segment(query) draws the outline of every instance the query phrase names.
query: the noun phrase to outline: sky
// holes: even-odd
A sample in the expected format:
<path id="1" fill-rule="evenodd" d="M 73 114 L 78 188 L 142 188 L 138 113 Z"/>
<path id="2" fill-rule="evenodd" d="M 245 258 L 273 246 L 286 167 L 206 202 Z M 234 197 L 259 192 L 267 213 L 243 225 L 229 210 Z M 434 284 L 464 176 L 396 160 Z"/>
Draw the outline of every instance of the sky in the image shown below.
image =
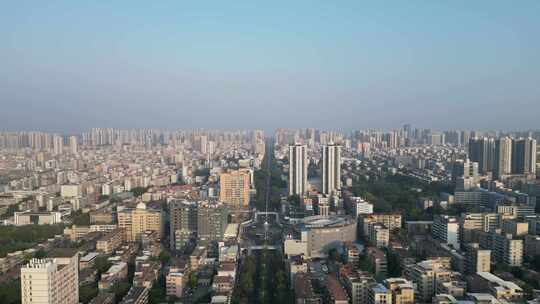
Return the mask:
<path id="1" fill-rule="evenodd" d="M 5 0 L 0 3 L 0 130 L 38 130 L 58 132 L 76 132 L 95 127 L 140 128 L 261 128 L 266 129 L 308 127 L 349 130 L 368 128 L 397 128 L 408 122 L 414 126 L 441 129 L 535 129 L 540 127 L 540 0 L 504 1 L 443 1 L 433 0 L 415 1 L 163 1 L 43 1 Z"/>

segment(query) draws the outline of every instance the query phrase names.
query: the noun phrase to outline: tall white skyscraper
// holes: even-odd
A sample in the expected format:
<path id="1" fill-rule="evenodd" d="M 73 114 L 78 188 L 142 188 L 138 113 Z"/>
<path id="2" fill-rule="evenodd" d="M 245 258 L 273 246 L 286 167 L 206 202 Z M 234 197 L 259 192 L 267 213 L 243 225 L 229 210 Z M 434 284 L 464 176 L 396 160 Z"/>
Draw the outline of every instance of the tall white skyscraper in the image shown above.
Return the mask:
<path id="1" fill-rule="evenodd" d="M 69 139 L 69 145 L 71 154 L 78 154 L 78 146 L 77 137 L 75 136 L 70 136 Z"/>
<path id="2" fill-rule="evenodd" d="M 63 150 L 63 139 L 62 137 L 58 135 L 54 135 L 53 142 L 53 149 L 54 155 L 58 155 L 62 154 Z"/>
<path id="3" fill-rule="evenodd" d="M 296 144 L 289 146 L 289 195 L 297 195 L 302 196 L 306 193 L 307 189 L 307 171 L 308 167 L 307 154 L 307 146 L 299 144 Z"/>
<path id="4" fill-rule="evenodd" d="M 512 170 L 512 139 L 508 137 L 504 137 L 499 139 L 495 141 L 495 160 L 494 173 L 496 178 L 506 175 L 511 174 Z"/>
<path id="5" fill-rule="evenodd" d="M 331 143 L 328 145 L 324 145 L 322 149 L 322 193 L 327 194 L 333 194 L 336 190 L 340 190 L 341 186 L 341 173 L 340 175 L 341 167 L 341 146 Z"/>

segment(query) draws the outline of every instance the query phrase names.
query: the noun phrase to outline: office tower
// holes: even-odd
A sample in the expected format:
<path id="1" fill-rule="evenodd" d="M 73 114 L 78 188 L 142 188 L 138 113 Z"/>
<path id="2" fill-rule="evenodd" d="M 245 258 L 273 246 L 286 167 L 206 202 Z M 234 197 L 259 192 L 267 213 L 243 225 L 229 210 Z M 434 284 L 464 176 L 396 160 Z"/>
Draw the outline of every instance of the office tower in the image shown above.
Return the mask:
<path id="1" fill-rule="evenodd" d="M 487 250 L 481 249 L 478 243 L 468 243 L 465 248 L 466 268 L 466 272 L 469 274 L 474 274 L 478 272 L 490 272 L 491 250 Z"/>
<path id="2" fill-rule="evenodd" d="M 478 162 L 479 166 L 479 171 L 483 174 L 493 171 L 495 160 L 495 142 L 493 138 L 488 138 L 485 137 L 481 138 L 471 138 L 469 142 L 469 158 L 474 162 Z"/>
<path id="3" fill-rule="evenodd" d="M 341 189 L 341 146 L 333 144 L 329 144 L 322 147 L 322 194 L 332 194 L 337 191 Z"/>
<path id="4" fill-rule="evenodd" d="M 195 237 L 197 232 L 197 202 L 179 201 L 172 201 L 170 204 L 170 248 L 181 249 L 190 239 Z"/>
<path id="5" fill-rule="evenodd" d="M 512 148 L 512 172 L 515 174 L 536 174 L 536 160 L 537 154 L 536 140 L 531 138 L 520 139 L 514 140 Z"/>
<path id="6" fill-rule="evenodd" d="M 296 144 L 289 146 L 289 195 L 297 195 L 302 196 L 306 193 L 307 189 L 307 171 L 308 165 L 307 154 L 307 150 L 306 145 Z"/>
<path id="7" fill-rule="evenodd" d="M 220 240 L 222 239 L 228 223 L 228 210 L 226 205 L 219 203 L 215 203 L 203 202 L 198 205 L 197 212 L 197 239 L 216 240 Z"/>
<path id="8" fill-rule="evenodd" d="M 224 202 L 236 208 L 245 208 L 249 206 L 250 190 L 250 175 L 249 171 L 245 170 L 234 170 L 227 173 L 220 174 L 220 201 Z"/>
<path id="9" fill-rule="evenodd" d="M 57 135 L 55 135 L 53 139 L 53 151 L 54 155 L 58 155 L 62 154 L 63 150 L 63 139 L 61 136 Z"/>
<path id="10" fill-rule="evenodd" d="M 21 304 L 75 304 L 79 303 L 78 261 L 78 251 L 70 249 L 55 249 L 49 253 L 49 258 L 43 259 L 31 259 L 26 265 L 21 268 Z"/>
<path id="11" fill-rule="evenodd" d="M 459 249 L 459 225 L 458 221 L 455 217 L 451 217 L 446 215 L 439 215 L 434 219 L 432 231 L 434 238 L 435 238 L 449 245 L 452 245 L 455 249 Z"/>
<path id="12" fill-rule="evenodd" d="M 142 234 L 147 231 L 156 231 L 161 238 L 162 236 L 162 225 L 161 210 L 151 209 L 146 208 L 146 204 L 140 202 L 136 208 L 125 208 L 118 210 L 117 214 L 118 220 L 118 228 L 125 228 L 126 240 L 129 242 L 139 241 Z"/>
<path id="13" fill-rule="evenodd" d="M 75 136 L 70 136 L 69 138 L 69 142 L 70 152 L 71 154 L 76 155 L 78 152 L 78 146 L 77 137 Z"/>
<path id="14" fill-rule="evenodd" d="M 499 139 L 495 141 L 495 159 L 494 174 L 496 178 L 500 178 L 502 176 L 506 175 L 511 174 L 512 164 L 512 139 L 508 137 L 504 137 Z"/>

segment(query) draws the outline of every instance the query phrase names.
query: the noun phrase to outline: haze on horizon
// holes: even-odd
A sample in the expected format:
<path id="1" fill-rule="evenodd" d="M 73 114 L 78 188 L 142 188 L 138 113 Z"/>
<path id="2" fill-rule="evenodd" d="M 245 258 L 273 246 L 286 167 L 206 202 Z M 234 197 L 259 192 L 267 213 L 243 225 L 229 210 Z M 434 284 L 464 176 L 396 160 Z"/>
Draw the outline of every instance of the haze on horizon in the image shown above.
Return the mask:
<path id="1" fill-rule="evenodd" d="M 131 1 L 97 2 L 67 1 L 6 1 L 0 11 L 0 130 L 35 130 L 73 132 L 95 127 L 146 128 L 246 128 L 309 127 L 343 129 L 400 127 L 404 122 L 422 127 L 468 129 L 530 129 L 539 127 L 540 97 L 540 1 L 414 1 L 363 3 L 356 1 L 238 1 L 215 3 L 160 1 L 142 4 Z"/>

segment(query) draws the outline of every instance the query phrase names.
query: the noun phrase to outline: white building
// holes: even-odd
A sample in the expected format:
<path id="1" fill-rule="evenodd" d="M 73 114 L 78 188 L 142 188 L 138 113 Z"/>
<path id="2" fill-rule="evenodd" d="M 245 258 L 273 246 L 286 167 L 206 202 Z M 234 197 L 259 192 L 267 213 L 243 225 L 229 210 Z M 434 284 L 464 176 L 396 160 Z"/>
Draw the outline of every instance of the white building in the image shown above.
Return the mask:
<path id="1" fill-rule="evenodd" d="M 305 145 L 297 144 L 289 146 L 289 195 L 297 195 L 302 196 L 306 193 L 307 189 L 307 171 L 308 165 L 307 152 L 307 148 Z"/>
<path id="2" fill-rule="evenodd" d="M 53 258 L 41 259 L 33 259 L 26 265 L 21 268 L 21 304 L 77 304 L 79 299 L 78 280 L 78 255 L 76 251 L 65 252 Z"/>
<path id="3" fill-rule="evenodd" d="M 331 144 L 323 146 L 322 151 L 322 194 L 332 194 L 337 191 L 341 189 L 341 146 L 337 145 L 331 143 Z"/>

